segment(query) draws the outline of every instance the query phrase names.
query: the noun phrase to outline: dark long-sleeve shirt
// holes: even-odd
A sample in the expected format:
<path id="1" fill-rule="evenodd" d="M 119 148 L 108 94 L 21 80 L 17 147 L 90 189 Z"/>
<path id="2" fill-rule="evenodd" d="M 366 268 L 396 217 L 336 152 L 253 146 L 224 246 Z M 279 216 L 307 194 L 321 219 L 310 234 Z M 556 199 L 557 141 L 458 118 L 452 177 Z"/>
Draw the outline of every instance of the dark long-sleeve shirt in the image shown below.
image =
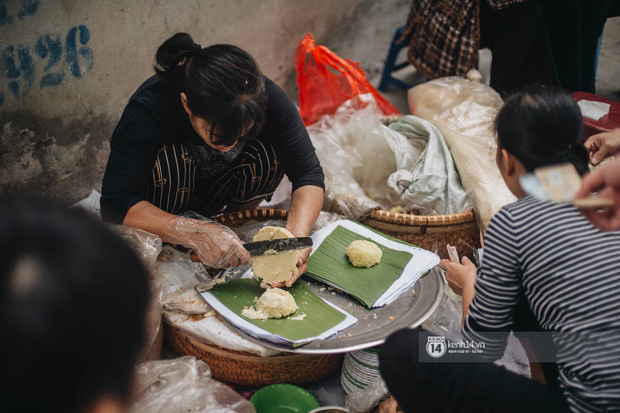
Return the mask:
<path id="1" fill-rule="evenodd" d="M 189 142 L 200 146 L 205 144 L 192 126 L 182 104 L 178 86 L 160 80 L 155 75 L 142 84 L 130 99 L 113 133 L 110 145 L 111 150 L 102 184 L 101 210 L 103 219 L 117 223 L 122 223 L 129 209 L 137 203 L 145 199 L 148 183 L 158 151 L 165 145 L 177 141 Z M 313 146 L 297 109 L 294 104 L 281 88 L 269 79 L 265 78 L 267 98 L 265 118 L 265 124 L 256 139 L 265 140 L 273 145 L 286 173 L 293 185 L 293 191 L 303 186 L 311 185 L 324 188 L 324 176 Z"/>

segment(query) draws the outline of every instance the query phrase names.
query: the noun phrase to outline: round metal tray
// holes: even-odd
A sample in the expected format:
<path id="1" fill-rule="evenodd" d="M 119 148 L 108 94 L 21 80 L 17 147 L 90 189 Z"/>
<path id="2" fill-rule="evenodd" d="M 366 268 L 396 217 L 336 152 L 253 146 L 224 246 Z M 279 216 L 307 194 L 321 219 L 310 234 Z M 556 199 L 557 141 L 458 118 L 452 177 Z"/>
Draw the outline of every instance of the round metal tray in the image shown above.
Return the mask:
<path id="1" fill-rule="evenodd" d="M 404 293 L 393 302 L 385 307 L 370 309 L 361 306 L 359 302 L 347 294 L 338 292 L 332 288 L 305 276 L 301 278 L 316 294 L 355 316 L 359 320 L 356 324 L 340 333 L 324 340 L 318 340 L 296 348 L 256 339 L 229 324 L 236 331 L 245 338 L 263 346 L 287 352 L 307 354 L 328 354 L 341 353 L 364 349 L 382 344 L 390 334 L 400 329 L 417 327 L 421 324 L 433 313 L 440 303 L 444 290 L 444 280 L 437 266 L 425 276 L 419 280 L 411 291 Z"/>

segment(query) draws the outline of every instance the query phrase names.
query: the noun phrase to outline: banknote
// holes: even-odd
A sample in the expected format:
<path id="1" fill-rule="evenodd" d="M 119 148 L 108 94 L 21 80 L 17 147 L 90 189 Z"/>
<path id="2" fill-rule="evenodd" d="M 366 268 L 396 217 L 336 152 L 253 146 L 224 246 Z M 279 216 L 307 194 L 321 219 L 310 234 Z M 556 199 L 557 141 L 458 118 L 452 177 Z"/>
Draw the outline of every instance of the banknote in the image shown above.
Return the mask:
<path id="1" fill-rule="evenodd" d="M 458 254 L 457 249 L 453 246 L 449 244 L 447 244 L 446 247 L 451 261 L 456 263 L 460 263 Z"/>
<path id="2" fill-rule="evenodd" d="M 550 200 L 560 203 L 570 203 L 580 188 L 581 184 L 581 178 L 574 166 L 571 163 L 561 164 L 561 165 L 539 168 L 534 171 L 534 174 L 549 195 Z"/>
<path id="3" fill-rule="evenodd" d="M 593 195 L 587 198 L 575 200 L 574 197 L 580 188 L 581 184 L 581 178 L 573 165 L 569 163 L 535 169 L 534 173 L 527 174 L 520 177 L 519 182 L 524 192 L 539 199 L 559 203 L 571 203 L 580 208 L 597 208 L 610 206 L 614 203 L 609 199 Z"/>

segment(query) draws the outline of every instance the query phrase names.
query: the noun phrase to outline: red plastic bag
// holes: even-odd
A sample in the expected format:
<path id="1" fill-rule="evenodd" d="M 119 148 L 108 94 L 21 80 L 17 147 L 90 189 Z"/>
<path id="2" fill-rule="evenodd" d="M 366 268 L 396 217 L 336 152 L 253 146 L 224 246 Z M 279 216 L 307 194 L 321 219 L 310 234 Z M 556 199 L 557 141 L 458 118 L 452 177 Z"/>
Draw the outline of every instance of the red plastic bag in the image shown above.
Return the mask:
<path id="1" fill-rule="evenodd" d="M 316 46 L 313 34 L 306 34 L 297 46 L 295 56 L 295 66 L 298 74 L 297 81 L 299 92 L 300 113 L 305 125 L 310 125 L 326 114 L 333 114 L 340 105 L 353 97 L 361 94 L 372 93 L 379 107 L 386 116 L 400 114 L 400 112 L 384 98 L 379 93 L 368 81 L 359 63 L 346 59 L 341 58 L 324 46 Z"/>

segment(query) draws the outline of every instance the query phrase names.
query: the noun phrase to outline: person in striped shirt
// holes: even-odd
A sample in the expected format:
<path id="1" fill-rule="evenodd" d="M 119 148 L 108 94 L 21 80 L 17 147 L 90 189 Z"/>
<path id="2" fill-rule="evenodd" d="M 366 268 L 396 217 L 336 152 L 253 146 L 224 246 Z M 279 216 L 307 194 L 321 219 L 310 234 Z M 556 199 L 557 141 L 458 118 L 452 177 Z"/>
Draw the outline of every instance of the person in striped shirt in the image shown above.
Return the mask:
<path id="1" fill-rule="evenodd" d="M 582 175 L 588 171 L 588 154 L 581 142 L 582 122 L 579 108 L 569 95 L 552 88 L 536 86 L 527 88 L 509 98 L 496 116 L 495 127 L 498 138 L 497 163 L 506 184 L 519 200 L 502 208 L 492 220 L 485 235 L 484 257 L 479 271 L 465 256 L 461 264 L 443 260 L 440 265 L 445 269 L 447 282 L 463 299 L 463 336 L 467 340 L 485 345 L 482 354 L 472 356 L 471 363 L 426 363 L 419 360 L 419 346 L 425 346 L 420 337 L 420 330 L 402 330 L 389 337 L 380 353 L 381 372 L 390 390 L 405 411 L 620 411 L 620 307 L 616 304 L 620 291 L 620 232 L 600 232 L 572 205 L 542 201 L 525 194 L 519 184 L 519 177 L 541 166 L 571 162 Z M 546 384 L 523 377 L 491 362 L 502 357 L 510 331 L 544 331 L 555 348 L 557 375 L 546 377 Z M 532 342 L 534 349 L 542 343 Z"/>

